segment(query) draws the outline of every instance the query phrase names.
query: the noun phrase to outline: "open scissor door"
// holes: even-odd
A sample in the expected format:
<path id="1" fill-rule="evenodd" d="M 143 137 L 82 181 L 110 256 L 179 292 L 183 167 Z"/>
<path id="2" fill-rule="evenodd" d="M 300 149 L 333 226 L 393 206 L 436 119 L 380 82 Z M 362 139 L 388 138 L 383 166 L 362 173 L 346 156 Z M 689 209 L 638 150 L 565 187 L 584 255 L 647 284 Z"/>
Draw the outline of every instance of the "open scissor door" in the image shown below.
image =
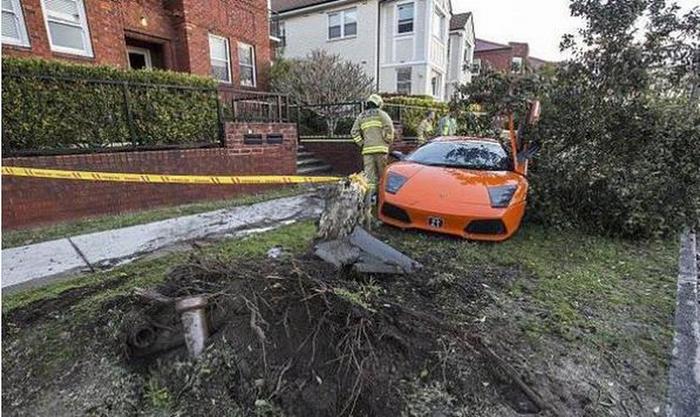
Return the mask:
<path id="1" fill-rule="evenodd" d="M 524 117 L 520 122 L 516 132 L 514 116 L 511 112 L 509 116 L 509 135 L 514 171 L 527 176 L 528 161 L 539 149 L 539 145 L 532 143 L 528 143 L 524 136 L 524 132 L 526 124 L 533 125 L 539 121 L 541 106 L 538 100 L 529 102 L 528 110 Z"/>

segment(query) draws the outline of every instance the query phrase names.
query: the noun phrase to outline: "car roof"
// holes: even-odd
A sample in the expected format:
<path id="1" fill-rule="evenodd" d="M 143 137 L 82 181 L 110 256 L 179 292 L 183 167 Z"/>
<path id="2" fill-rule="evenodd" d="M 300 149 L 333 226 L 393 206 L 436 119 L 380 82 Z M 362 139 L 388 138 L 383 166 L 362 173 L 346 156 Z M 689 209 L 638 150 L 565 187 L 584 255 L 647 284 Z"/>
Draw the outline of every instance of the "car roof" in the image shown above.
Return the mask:
<path id="1" fill-rule="evenodd" d="M 466 142 L 470 141 L 481 142 L 501 144 L 499 140 L 492 138 L 481 137 L 465 136 L 442 136 L 433 139 L 432 142 Z"/>

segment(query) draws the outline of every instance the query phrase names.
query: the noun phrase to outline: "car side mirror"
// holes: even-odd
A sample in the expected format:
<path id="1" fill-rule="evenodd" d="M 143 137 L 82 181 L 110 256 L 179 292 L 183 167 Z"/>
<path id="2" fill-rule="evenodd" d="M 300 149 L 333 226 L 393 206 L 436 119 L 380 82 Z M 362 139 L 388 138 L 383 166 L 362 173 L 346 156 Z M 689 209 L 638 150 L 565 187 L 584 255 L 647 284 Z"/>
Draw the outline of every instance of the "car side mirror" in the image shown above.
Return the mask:
<path id="1" fill-rule="evenodd" d="M 405 154 L 399 151 L 391 151 L 390 154 L 393 157 L 398 160 L 404 160 L 406 156 Z"/>

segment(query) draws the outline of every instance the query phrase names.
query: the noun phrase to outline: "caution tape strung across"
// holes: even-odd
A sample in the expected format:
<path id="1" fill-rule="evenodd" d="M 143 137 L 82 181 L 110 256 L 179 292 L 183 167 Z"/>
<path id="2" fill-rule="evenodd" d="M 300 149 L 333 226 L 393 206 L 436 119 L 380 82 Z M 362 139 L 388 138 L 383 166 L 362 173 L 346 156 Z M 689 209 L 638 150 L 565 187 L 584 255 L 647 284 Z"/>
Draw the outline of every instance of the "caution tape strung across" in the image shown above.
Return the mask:
<path id="1" fill-rule="evenodd" d="M 341 177 L 323 176 L 286 176 L 274 175 L 252 176 L 218 176 L 184 175 L 141 174 L 131 173 L 99 172 L 46 169 L 3 166 L 2 171 L 2 176 L 12 176 L 72 180 L 143 183 L 164 184 L 221 185 L 266 184 L 291 184 L 314 183 L 326 183 L 339 181 Z"/>

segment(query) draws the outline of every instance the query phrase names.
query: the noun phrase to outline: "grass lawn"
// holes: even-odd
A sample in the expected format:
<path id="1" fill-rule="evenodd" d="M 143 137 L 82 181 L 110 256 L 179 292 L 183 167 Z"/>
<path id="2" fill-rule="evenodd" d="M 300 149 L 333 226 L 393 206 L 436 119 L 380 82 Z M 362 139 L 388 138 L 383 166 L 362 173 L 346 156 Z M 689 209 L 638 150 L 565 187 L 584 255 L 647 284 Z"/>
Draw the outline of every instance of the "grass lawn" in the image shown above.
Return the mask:
<path id="1" fill-rule="evenodd" d="M 649 415 L 658 407 L 663 407 L 667 366 L 671 347 L 678 246 L 675 240 L 635 242 L 548 229 L 533 225 L 524 225 L 521 231 L 508 242 L 497 244 L 468 242 L 447 237 L 382 227 L 375 234 L 425 265 L 424 275 L 439 282 L 458 283 L 476 281 L 484 290 L 475 310 L 455 310 L 441 298 L 417 298 L 439 307 L 449 321 L 476 327 L 483 338 L 503 348 L 518 369 L 528 370 L 536 385 L 551 384 L 571 403 L 580 404 L 580 415 L 605 416 Z M 93 328 L 99 314 L 107 306 L 117 309 L 134 287 L 148 287 L 164 280 L 166 272 L 174 265 L 185 262 L 189 253 L 175 253 L 160 258 L 142 260 L 114 269 L 3 297 L 3 331 L 6 341 L 3 345 L 3 369 L 9 376 L 3 376 L 3 383 L 12 388 L 3 398 L 3 407 L 13 401 L 32 410 L 34 398 L 27 381 L 60 379 L 82 353 L 76 346 L 82 343 L 61 335 L 70 334 L 77 327 Z M 265 253 L 271 246 L 280 245 L 291 254 L 305 253 L 315 232 L 313 222 L 303 222 L 242 239 L 226 240 L 201 249 L 203 253 L 231 263 L 238 261 L 266 262 Z M 373 300 L 407 283 L 407 278 L 383 279 L 371 280 L 371 291 L 338 290 L 338 296 L 359 300 L 362 307 L 375 310 L 382 309 Z M 13 321 L 31 323 L 27 325 L 13 325 Z M 31 315 L 32 320 L 20 319 Z"/>
<path id="2" fill-rule="evenodd" d="M 2 248 L 9 248 L 61 238 L 141 224 L 182 216 L 195 214 L 230 207 L 251 204 L 276 198 L 286 197 L 304 192 L 304 188 L 293 186 L 230 199 L 203 202 L 184 205 L 160 208 L 117 215 L 108 215 L 35 228 L 6 231 L 2 231 Z"/>

